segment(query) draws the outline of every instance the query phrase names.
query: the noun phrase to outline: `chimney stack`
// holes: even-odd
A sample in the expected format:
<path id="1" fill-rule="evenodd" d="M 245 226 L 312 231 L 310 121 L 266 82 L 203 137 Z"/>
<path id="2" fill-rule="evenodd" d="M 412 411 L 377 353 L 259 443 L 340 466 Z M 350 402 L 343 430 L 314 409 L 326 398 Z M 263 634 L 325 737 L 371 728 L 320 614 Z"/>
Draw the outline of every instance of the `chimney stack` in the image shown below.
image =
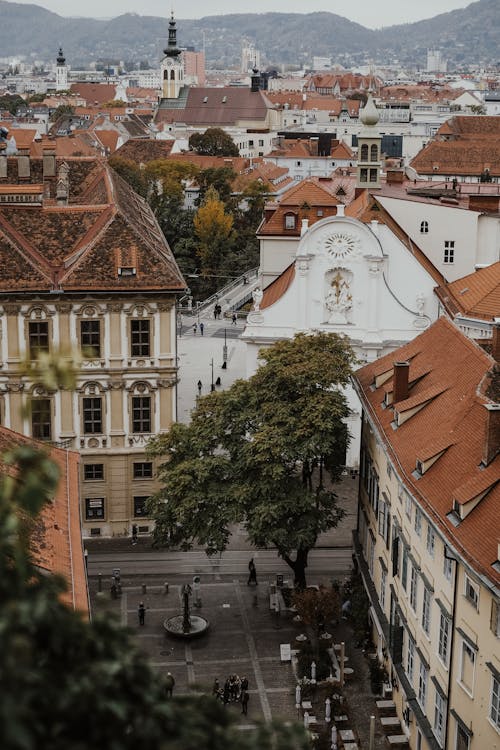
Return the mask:
<path id="1" fill-rule="evenodd" d="M 409 368 L 410 364 L 409 361 L 393 362 L 393 403 L 395 404 L 408 398 L 409 390 Z"/>
<path id="2" fill-rule="evenodd" d="M 483 455 L 482 462 L 484 466 L 488 466 L 494 459 L 500 451 L 500 404 L 484 404 L 487 413 L 485 431 L 485 440 L 483 450 Z"/>
<path id="3" fill-rule="evenodd" d="M 495 318 L 492 329 L 492 350 L 491 354 L 496 363 L 500 363 L 500 318 Z"/>
<path id="4" fill-rule="evenodd" d="M 341 217 L 345 216 L 345 208 L 344 204 L 340 203 L 337 205 L 336 216 Z"/>

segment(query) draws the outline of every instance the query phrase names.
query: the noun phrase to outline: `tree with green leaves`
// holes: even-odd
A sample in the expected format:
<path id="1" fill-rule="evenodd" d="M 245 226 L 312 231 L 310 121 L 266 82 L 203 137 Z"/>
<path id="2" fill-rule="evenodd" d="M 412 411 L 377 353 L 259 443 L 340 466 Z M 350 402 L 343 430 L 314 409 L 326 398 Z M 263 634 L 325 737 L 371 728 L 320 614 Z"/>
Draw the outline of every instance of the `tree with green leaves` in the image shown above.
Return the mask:
<path id="1" fill-rule="evenodd" d="M 58 119 L 64 116 L 70 116 L 74 115 L 74 108 L 69 105 L 64 104 L 58 106 L 52 113 L 50 116 L 50 122 L 57 122 Z"/>
<path id="2" fill-rule="evenodd" d="M 195 133 L 190 136 L 189 141 L 189 149 L 201 155 L 214 156 L 225 156 L 230 157 L 239 155 L 238 148 L 229 134 L 222 129 L 216 127 L 212 127 L 207 129 L 204 133 Z"/>
<path id="3" fill-rule="evenodd" d="M 199 399 L 189 424 L 174 424 L 168 434 L 158 436 L 150 443 L 150 455 L 165 459 L 159 468 L 160 491 L 149 503 L 148 512 L 156 519 L 155 542 L 159 546 L 188 548 L 194 543 L 203 545 L 208 555 L 223 552 L 229 542 L 232 524 L 243 522 L 250 542 L 257 547 L 275 547 L 278 553 L 293 570 L 297 587 L 305 587 L 308 556 L 320 534 L 336 526 L 343 515 L 334 488 L 345 462 L 345 453 L 349 438 L 345 422 L 349 412 L 343 389 L 348 382 L 355 357 L 347 339 L 335 334 L 318 333 L 314 335 L 299 334 L 292 340 L 281 341 L 260 352 L 261 366 L 250 379 L 237 381 L 226 391 L 212 393 Z"/>
<path id="4" fill-rule="evenodd" d="M 0 673 L 2 750 L 92 750 L 99 748 L 134 750 L 142 746 L 155 750 L 305 750 L 309 742 L 301 727 L 276 725 L 257 726 L 254 732 L 240 732 L 224 707 L 209 695 L 187 696 L 166 699 L 164 678 L 150 666 L 132 640 L 128 631 L 110 616 L 95 616 L 90 623 L 60 600 L 66 583 L 60 576 L 49 574 L 37 565 L 30 552 L 30 538 L 34 531 L 40 536 L 39 514 L 44 505 L 53 502 L 58 480 L 58 470 L 46 451 L 24 441 L 1 458 L 0 495 Z M 70 387 L 73 382 L 66 357 L 53 356 L 38 363 L 29 371 L 45 382 Z"/>

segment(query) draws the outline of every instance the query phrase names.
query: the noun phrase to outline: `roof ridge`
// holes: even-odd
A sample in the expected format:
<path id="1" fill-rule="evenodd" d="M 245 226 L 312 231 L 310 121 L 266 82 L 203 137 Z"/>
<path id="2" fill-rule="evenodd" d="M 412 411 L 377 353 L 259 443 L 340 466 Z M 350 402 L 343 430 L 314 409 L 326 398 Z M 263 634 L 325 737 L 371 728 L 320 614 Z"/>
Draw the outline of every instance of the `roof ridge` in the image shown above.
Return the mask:
<path id="1" fill-rule="evenodd" d="M 10 223 L 0 210 L 0 228 L 3 232 L 4 236 L 12 247 L 18 252 L 39 272 L 48 280 L 53 283 L 52 267 L 43 255 L 32 246 Z"/>

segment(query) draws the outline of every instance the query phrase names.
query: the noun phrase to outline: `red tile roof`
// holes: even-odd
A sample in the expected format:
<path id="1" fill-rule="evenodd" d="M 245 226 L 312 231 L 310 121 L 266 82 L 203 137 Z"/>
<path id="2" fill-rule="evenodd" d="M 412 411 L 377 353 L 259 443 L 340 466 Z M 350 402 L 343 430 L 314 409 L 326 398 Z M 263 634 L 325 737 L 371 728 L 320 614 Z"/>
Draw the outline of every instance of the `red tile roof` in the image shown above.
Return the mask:
<path id="1" fill-rule="evenodd" d="M 443 534 L 477 572 L 484 575 L 498 586 L 500 582 L 500 572 L 491 566 L 498 557 L 498 509 L 500 505 L 500 483 L 494 484 L 477 506 L 455 526 L 448 516 L 453 509 L 453 500 L 458 497 L 465 498 L 473 491 L 480 492 L 485 472 L 494 479 L 500 477 L 500 453 L 485 469 L 481 467 L 486 429 L 487 411 L 483 405 L 493 403 L 488 394 L 493 392 L 499 378 L 498 367 L 487 354 L 443 316 L 426 331 L 409 343 L 381 359 L 362 368 L 354 374 L 363 404 L 379 435 L 404 484 L 433 520 Z M 394 408 L 382 408 L 383 386 L 373 388 L 375 372 L 392 366 L 393 362 L 410 359 L 410 379 L 415 368 L 428 369 L 428 373 L 411 388 L 412 399 L 435 388 L 435 395 L 429 402 L 394 431 L 392 424 L 394 417 Z M 420 478 L 415 477 L 416 462 L 427 450 L 429 442 L 450 445 Z"/>
<path id="2" fill-rule="evenodd" d="M 174 140 L 156 140 L 145 138 L 130 138 L 113 154 L 118 157 L 131 160 L 141 164 L 145 164 L 158 159 L 167 158 L 171 153 Z"/>
<path id="3" fill-rule="evenodd" d="M 271 103 L 262 91 L 253 92 L 248 88 L 229 87 L 219 88 L 191 87 L 186 91 L 187 97 L 183 107 L 181 100 L 174 100 L 173 105 L 167 99 L 162 102 L 155 118 L 155 122 L 180 122 L 190 125 L 202 127 L 232 125 L 242 121 L 266 121 L 268 110 L 273 108 Z"/>
<path id="4" fill-rule="evenodd" d="M 283 296 L 290 286 L 295 276 L 295 263 L 293 263 L 284 270 L 278 278 L 268 285 L 264 291 L 262 300 L 260 305 L 260 309 L 264 309 L 272 305 Z"/>
<path id="5" fill-rule="evenodd" d="M 411 166 L 421 175 L 447 175 L 451 177 L 455 175 L 470 175 L 478 177 L 487 168 L 491 176 L 496 177 L 500 176 L 500 139 L 494 139 L 464 139 L 449 141 L 432 141 L 419 152 L 411 162 Z"/>
<path id="6" fill-rule="evenodd" d="M 73 83 L 70 88 L 71 92 L 78 95 L 87 101 L 87 106 L 92 106 L 96 103 L 100 105 L 106 103 L 115 99 L 116 93 L 116 86 L 109 84 L 85 83 Z"/>
<path id="7" fill-rule="evenodd" d="M 90 289 L 94 291 L 145 290 L 175 291 L 185 289 L 185 283 L 167 243 L 148 205 L 103 161 L 68 160 L 70 202 L 66 205 L 54 205 L 56 201 L 45 200 L 42 206 L 0 204 L 0 292 L 45 291 L 56 289 L 75 291 Z M 117 249 L 125 250 L 136 247 L 138 261 L 136 275 L 122 276 L 117 273 L 114 254 Z M 41 172 L 41 165 L 32 159 L 31 175 L 34 183 Z M 8 180 L 0 180 L 0 185 L 6 185 L 15 173 L 9 165 Z M 53 190 L 55 181 L 46 185 Z"/>
<path id="8" fill-rule="evenodd" d="M 477 319 L 491 321 L 495 318 L 500 316 L 500 261 L 488 266 L 437 289 L 436 293 L 448 312 L 453 317 L 458 314 L 466 315 Z"/>
<path id="9" fill-rule="evenodd" d="M 43 570 L 62 575 L 67 583 L 68 588 L 60 598 L 69 606 L 88 616 L 89 612 L 86 576 L 80 522 L 78 467 L 79 455 L 74 452 L 50 447 L 50 457 L 58 466 L 60 473 L 59 485 L 53 501 L 45 505 L 30 534 L 30 546 L 34 563 Z M 7 467 L 1 457 L 5 452 L 18 445 L 35 444 L 31 439 L 0 426 L 0 466 L 3 472 L 10 471 L 12 467 Z M 46 444 L 40 444 L 40 448 L 47 449 Z"/>

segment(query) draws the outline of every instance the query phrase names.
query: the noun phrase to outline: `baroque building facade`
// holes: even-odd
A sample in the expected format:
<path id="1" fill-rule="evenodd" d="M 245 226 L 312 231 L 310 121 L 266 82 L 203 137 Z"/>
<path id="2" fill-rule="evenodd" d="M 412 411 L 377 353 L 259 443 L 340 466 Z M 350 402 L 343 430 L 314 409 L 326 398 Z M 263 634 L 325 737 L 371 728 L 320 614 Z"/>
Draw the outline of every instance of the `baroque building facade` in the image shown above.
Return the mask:
<path id="1" fill-rule="evenodd" d="M 175 299 L 186 287 L 177 265 L 149 207 L 105 163 L 89 158 L 57 159 L 49 148 L 40 160 L 21 153 L 10 157 L 0 154 L 0 269 L 1 331 L 0 414 L 2 424 L 20 433 L 80 452 L 80 489 L 83 535 L 127 535 L 135 523 L 143 533 L 151 530 L 144 511 L 146 499 L 155 491 L 154 466 L 145 454 L 149 437 L 168 430 L 176 415 L 177 360 L 176 356 Z M 49 390 L 25 378 L 24 363 L 45 352 L 60 351 L 65 355 L 76 348 L 83 353 L 75 390 Z"/>

